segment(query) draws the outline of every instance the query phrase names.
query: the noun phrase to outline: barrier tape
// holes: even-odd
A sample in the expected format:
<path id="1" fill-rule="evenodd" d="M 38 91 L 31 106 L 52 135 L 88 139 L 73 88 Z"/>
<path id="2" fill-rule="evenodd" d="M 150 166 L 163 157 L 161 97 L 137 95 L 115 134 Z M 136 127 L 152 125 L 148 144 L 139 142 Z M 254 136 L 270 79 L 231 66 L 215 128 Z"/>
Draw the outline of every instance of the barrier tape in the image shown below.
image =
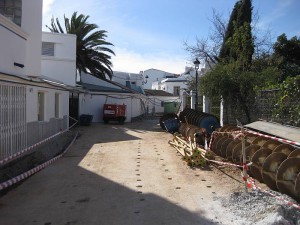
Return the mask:
<path id="1" fill-rule="evenodd" d="M 75 141 L 78 135 L 78 133 L 77 132 L 74 138 L 67 148 L 59 155 L 38 166 L 15 177 L 0 184 L 0 191 L 5 189 L 25 179 L 38 172 L 46 167 L 50 165 L 65 154 Z"/>
<path id="2" fill-rule="evenodd" d="M 224 162 L 213 160 L 211 160 L 206 158 L 204 159 L 210 162 L 216 163 L 222 165 L 232 166 L 236 167 L 243 168 L 243 167 L 244 166 L 235 164 Z"/>
<path id="3" fill-rule="evenodd" d="M 300 210 L 300 206 L 298 205 L 293 202 L 291 202 L 287 200 L 282 197 L 276 195 L 257 186 L 255 183 L 254 179 L 250 177 L 247 178 L 251 181 L 247 181 L 247 183 L 248 187 L 252 189 L 253 190 L 258 190 L 271 196 L 274 197 L 279 200 L 285 203 L 290 206 L 291 206 L 299 210 Z"/>
<path id="4" fill-rule="evenodd" d="M 218 133 L 215 131 L 213 131 L 210 138 L 210 142 L 208 146 L 208 149 L 211 150 L 212 141 L 216 135 Z"/>
<path id="5" fill-rule="evenodd" d="M 261 188 L 256 185 L 254 179 L 248 176 L 248 174 L 246 178 L 242 172 L 242 178 L 246 183 L 248 188 L 250 188 L 253 190 L 258 190 L 271 196 L 283 202 L 288 205 L 300 210 L 300 206 L 296 204 L 293 202 L 287 200 Z M 265 137 L 273 139 L 282 142 L 294 145 L 298 145 L 300 146 L 299 142 L 292 141 L 268 135 L 263 134 L 256 132 L 248 130 L 246 130 L 247 133 L 251 133 L 256 135 Z M 247 164 L 241 165 L 240 165 L 224 162 L 222 162 L 214 160 L 210 160 L 204 157 L 206 159 L 205 160 L 216 163 L 222 165 L 232 166 L 242 168 L 246 170 L 250 169 L 248 167 L 253 163 L 251 162 Z M 211 148 L 212 140 L 216 134 L 221 133 L 229 133 L 227 132 L 218 132 L 214 131 L 211 136 L 211 139 L 208 147 L 209 151 Z M 232 137 L 237 138 L 244 134 L 240 131 L 232 131 L 234 132 L 229 132 L 234 136 Z"/>
<path id="6" fill-rule="evenodd" d="M 1 160 L 0 161 L 0 165 L 8 163 L 8 162 L 13 160 L 21 156 L 30 151 L 36 147 L 62 134 L 66 132 L 72 128 L 77 124 L 77 122 L 72 125 L 72 126 L 68 128 L 63 131 L 61 131 L 45 139 L 30 146 L 18 152 L 13 154 L 8 157 Z"/>
<path id="7" fill-rule="evenodd" d="M 279 141 L 284 143 L 288 143 L 288 144 L 300 146 L 300 143 L 295 141 L 291 141 L 286 139 L 276 137 L 264 134 L 263 134 L 253 131 L 247 129 L 246 132 L 249 133 L 255 134 L 255 135 L 264 137 Z"/>

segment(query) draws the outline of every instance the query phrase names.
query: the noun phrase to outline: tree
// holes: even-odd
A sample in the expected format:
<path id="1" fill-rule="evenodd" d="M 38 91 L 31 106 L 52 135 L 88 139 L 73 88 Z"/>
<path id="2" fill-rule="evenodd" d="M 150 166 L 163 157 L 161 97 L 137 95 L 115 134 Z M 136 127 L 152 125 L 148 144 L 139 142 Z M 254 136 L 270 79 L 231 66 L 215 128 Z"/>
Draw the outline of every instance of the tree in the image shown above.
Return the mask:
<path id="1" fill-rule="evenodd" d="M 105 40 L 107 31 L 103 30 L 95 30 L 99 27 L 96 24 L 90 23 L 87 21 L 89 17 L 82 14 L 77 15 L 77 12 L 73 12 L 71 19 L 64 16 L 65 31 L 62 27 L 58 18 L 57 17 L 55 21 L 52 17 L 50 27 L 46 26 L 51 32 L 60 33 L 65 33 L 74 34 L 77 36 L 76 47 L 76 66 L 79 73 L 84 72 L 90 72 L 92 75 L 102 79 L 106 79 L 106 74 L 111 78 L 113 73 L 112 68 L 111 56 L 116 54 L 107 46 L 113 46 L 113 44 Z"/>
<path id="2" fill-rule="evenodd" d="M 233 62 L 235 61 L 240 63 L 239 67 L 243 70 L 248 69 L 251 65 L 252 58 L 254 51 L 254 46 L 253 41 L 251 24 L 252 20 L 252 4 L 251 0 L 241 0 L 236 3 L 231 14 L 227 27 L 221 50 L 219 56 L 220 59 L 226 62 Z"/>
<path id="3" fill-rule="evenodd" d="M 273 47 L 274 51 L 273 60 L 273 62 L 278 68 L 281 72 L 280 81 L 284 81 L 287 77 L 293 77 L 297 75 L 300 75 L 300 40 L 299 38 L 295 36 L 288 40 L 286 34 L 281 34 L 283 35 L 278 36 L 277 40 Z"/>
<path id="4" fill-rule="evenodd" d="M 241 2 L 239 1 L 235 3 L 233 10 L 230 16 L 229 21 L 226 28 L 224 38 L 222 41 L 223 42 L 222 45 L 221 50 L 220 48 L 219 58 L 224 59 L 226 59 L 230 54 L 230 47 L 228 43 L 227 42 L 228 39 L 233 36 L 234 32 L 234 22 L 236 22 L 238 17 L 238 13 L 240 8 Z"/>
<path id="5" fill-rule="evenodd" d="M 224 19 L 222 14 L 218 12 L 214 9 L 212 11 L 212 17 L 209 19 L 212 25 L 209 35 L 206 37 L 196 38 L 196 44 L 190 44 L 184 41 L 184 46 L 186 51 L 190 53 L 192 59 L 198 58 L 201 62 L 205 62 L 212 68 L 214 64 L 218 63 L 229 55 L 229 43 L 225 48 L 225 43 L 228 38 L 233 36 L 234 30 L 234 25 L 233 21 L 237 21 L 239 13 L 241 19 L 238 21 L 247 21 L 251 28 L 251 36 L 249 35 L 247 36 L 251 37 L 252 44 L 249 53 L 249 57 L 254 54 L 254 58 L 258 58 L 264 54 L 269 54 L 273 44 L 271 40 L 272 40 L 271 35 L 269 30 L 265 31 L 260 30 L 257 25 L 259 21 L 259 15 L 257 11 L 252 15 L 252 10 L 251 1 L 247 0 L 247 2 L 243 3 L 244 0 L 236 3 L 231 14 L 228 22 Z M 248 7 L 247 16 L 243 16 L 241 12 L 245 12 Z M 252 16 L 253 18 L 251 21 L 248 16 Z M 239 27 L 238 25 L 235 26 Z"/>
<path id="6" fill-rule="evenodd" d="M 252 62 L 252 58 L 254 51 L 251 22 L 252 22 L 252 4 L 251 0 L 239 0 L 235 5 L 232 12 L 227 26 L 219 56 L 219 63 L 211 71 L 206 74 L 201 82 L 202 84 L 202 89 L 205 95 L 211 97 L 216 96 L 220 96 L 231 105 L 231 109 L 241 109 L 244 113 L 247 119 L 247 123 L 251 121 L 251 110 L 254 104 L 255 97 L 255 93 L 254 89 L 259 83 L 255 73 L 251 71 Z"/>

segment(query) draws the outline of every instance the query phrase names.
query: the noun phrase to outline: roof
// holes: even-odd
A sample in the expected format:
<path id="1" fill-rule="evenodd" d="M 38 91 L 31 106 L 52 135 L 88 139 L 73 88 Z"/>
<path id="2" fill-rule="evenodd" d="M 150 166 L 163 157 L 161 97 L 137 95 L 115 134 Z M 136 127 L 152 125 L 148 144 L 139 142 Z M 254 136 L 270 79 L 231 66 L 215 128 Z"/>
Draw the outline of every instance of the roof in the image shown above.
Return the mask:
<path id="1" fill-rule="evenodd" d="M 19 75 L 9 74 L 1 72 L 0 73 L 1 81 L 5 82 L 16 83 L 25 85 L 36 86 L 40 87 L 51 88 L 59 90 L 73 91 L 78 89 L 76 87 L 70 86 L 65 84 L 60 81 L 52 79 L 52 78 L 40 75 L 41 76 L 33 76 Z"/>
<path id="2" fill-rule="evenodd" d="M 165 82 L 187 82 L 187 79 L 182 77 L 178 77 L 176 78 L 168 78 L 164 79 L 161 81 L 162 83 Z"/>
<path id="3" fill-rule="evenodd" d="M 140 92 L 129 87 L 123 85 L 117 82 L 112 81 L 107 79 L 101 79 L 96 77 L 89 73 L 82 73 L 81 82 L 78 84 L 82 85 L 82 87 L 90 91 L 105 92 L 110 92 L 125 93 L 144 94 Z M 83 79 L 85 75 L 86 78 L 90 77 L 89 79 L 90 80 L 85 79 Z M 90 78 L 92 78 L 92 80 L 91 81 Z"/>
<path id="4" fill-rule="evenodd" d="M 145 92 L 147 96 L 174 96 L 174 95 L 168 92 L 161 90 L 160 90 L 144 89 Z"/>
<path id="5" fill-rule="evenodd" d="M 86 89 L 90 91 L 97 92 L 106 92 L 123 93 L 132 93 L 132 92 L 126 89 L 109 87 L 97 85 L 85 83 L 81 83 L 82 88 Z"/>

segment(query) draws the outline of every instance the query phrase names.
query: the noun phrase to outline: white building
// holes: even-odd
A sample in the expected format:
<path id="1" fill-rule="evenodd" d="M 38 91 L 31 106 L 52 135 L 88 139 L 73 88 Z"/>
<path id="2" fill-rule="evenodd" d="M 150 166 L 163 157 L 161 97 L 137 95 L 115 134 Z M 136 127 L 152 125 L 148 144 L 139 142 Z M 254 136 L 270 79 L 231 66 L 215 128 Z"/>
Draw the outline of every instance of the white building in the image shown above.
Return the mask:
<path id="1" fill-rule="evenodd" d="M 9 1 L 1 1 L 0 8 L 0 92 L 0 140 L 1 158 L 4 158 L 17 152 L 59 131 L 68 127 L 69 93 L 67 86 L 58 82 L 54 82 L 49 78 L 42 77 L 41 49 L 42 41 L 42 0 L 11 0 Z"/>
<path id="2" fill-rule="evenodd" d="M 113 71 L 112 79 L 111 80 L 115 82 L 119 83 L 125 86 L 130 82 L 130 84 L 131 84 L 142 87 L 144 85 L 143 74 L 141 73 L 130 73 L 115 71 Z"/>
<path id="3" fill-rule="evenodd" d="M 51 77 L 53 79 L 68 85 L 75 87 L 76 85 L 76 35 L 47 32 L 42 32 L 42 75 L 47 77 Z"/>
<path id="4" fill-rule="evenodd" d="M 160 81 L 153 82 L 152 85 L 152 89 L 155 90 L 162 90 L 172 94 L 175 96 L 181 96 L 183 91 L 183 90 L 187 88 L 187 83 L 186 85 L 187 80 L 186 78 L 182 76 L 183 77 L 171 78 L 167 78 Z"/>
<path id="5" fill-rule="evenodd" d="M 178 76 L 180 75 L 174 74 L 160 70 L 155 69 L 151 68 L 153 69 L 150 69 L 143 71 L 143 75 L 146 79 L 147 76 L 147 83 L 144 84 L 144 89 L 153 89 L 152 87 L 152 83 L 155 82 L 160 81 L 166 78 L 173 78 Z"/>
<path id="6" fill-rule="evenodd" d="M 89 74 L 83 73 L 81 75 L 81 83 L 82 87 L 85 92 L 79 95 L 79 115 L 86 114 L 94 116 L 92 122 L 103 122 L 103 108 L 104 104 L 109 104 L 126 105 L 126 118 L 125 122 L 130 122 L 134 119 L 146 113 L 145 103 L 146 99 L 145 95 L 136 91 L 135 90 L 113 81 L 99 79 Z"/>

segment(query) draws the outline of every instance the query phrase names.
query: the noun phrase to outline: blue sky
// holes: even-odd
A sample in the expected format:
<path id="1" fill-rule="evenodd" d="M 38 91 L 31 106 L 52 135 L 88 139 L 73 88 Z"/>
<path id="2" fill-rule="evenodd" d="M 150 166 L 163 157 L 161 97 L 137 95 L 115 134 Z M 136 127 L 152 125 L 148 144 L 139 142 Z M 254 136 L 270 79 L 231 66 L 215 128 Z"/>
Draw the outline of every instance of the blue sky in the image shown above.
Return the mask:
<path id="1" fill-rule="evenodd" d="M 213 8 L 222 14 L 227 20 L 236 1 L 234 0 L 132 0 L 43 0 L 44 4 L 43 13 L 43 31 L 49 31 L 44 25 L 49 24 L 52 16 L 62 19 L 64 14 L 69 18 L 74 11 L 90 16 L 89 22 L 95 23 L 102 29 L 108 31 L 107 41 L 114 44 L 113 50 L 117 53 L 112 59 L 114 65 L 113 69 L 117 71 L 130 72 L 135 73 L 152 68 L 159 69 L 169 72 L 176 73 L 182 73 L 186 65 L 190 65 L 190 58 L 189 53 L 184 50 L 183 44 L 184 40 L 191 44 L 195 43 L 196 37 L 203 38 L 207 37 L 212 26 L 210 20 Z M 260 17 L 258 26 L 261 30 L 270 29 L 275 42 L 277 36 L 285 32 L 289 38 L 296 35 L 300 36 L 300 0 L 253 0 L 254 12 L 258 11 Z"/>

